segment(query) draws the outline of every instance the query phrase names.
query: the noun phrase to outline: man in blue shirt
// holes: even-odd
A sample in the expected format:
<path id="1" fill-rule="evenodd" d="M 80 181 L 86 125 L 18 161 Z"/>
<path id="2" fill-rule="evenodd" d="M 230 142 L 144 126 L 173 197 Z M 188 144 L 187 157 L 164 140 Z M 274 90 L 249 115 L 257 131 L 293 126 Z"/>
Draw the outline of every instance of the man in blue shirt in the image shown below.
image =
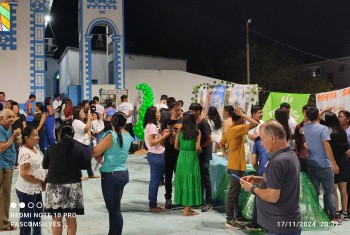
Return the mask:
<path id="1" fill-rule="evenodd" d="M 255 140 L 255 142 L 253 146 L 252 157 L 252 164 L 257 173 L 258 176 L 262 176 L 265 171 L 265 166 L 269 160 L 268 158 L 269 156 L 269 152 L 268 154 L 266 150 L 261 144 L 261 138 L 259 135 Z M 257 222 L 257 216 L 256 199 L 254 202 L 253 219 L 252 223 L 245 226 L 249 230 L 257 230 L 261 229 L 261 227 Z"/>
<path id="2" fill-rule="evenodd" d="M 0 114 L 1 118 L 0 133 L 0 231 L 5 229 L 5 231 L 14 229 L 8 220 L 9 216 L 10 198 L 12 180 L 13 168 L 15 164 L 16 157 L 15 140 L 19 136 L 21 132 L 19 128 L 13 132 L 10 128 L 14 121 L 15 115 L 13 111 L 9 109 L 4 109 Z"/>
<path id="3" fill-rule="evenodd" d="M 335 199 L 333 191 L 334 183 L 334 174 L 339 174 L 339 169 L 334 158 L 332 150 L 329 142 L 330 140 L 330 132 L 328 127 L 319 124 L 320 115 L 319 114 L 319 109 L 312 107 L 306 110 L 306 115 L 309 120 L 309 122 L 304 125 L 304 134 L 307 144 L 309 154 L 306 160 L 307 168 L 307 173 L 315 189 L 318 197 L 320 189 L 320 185 L 321 183 L 325 193 L 324 200 L 325 210 L 329 212 L 332 222 L 337 223 L 341 223 L 340 217 L 339 219 L 336 214 Z"/>

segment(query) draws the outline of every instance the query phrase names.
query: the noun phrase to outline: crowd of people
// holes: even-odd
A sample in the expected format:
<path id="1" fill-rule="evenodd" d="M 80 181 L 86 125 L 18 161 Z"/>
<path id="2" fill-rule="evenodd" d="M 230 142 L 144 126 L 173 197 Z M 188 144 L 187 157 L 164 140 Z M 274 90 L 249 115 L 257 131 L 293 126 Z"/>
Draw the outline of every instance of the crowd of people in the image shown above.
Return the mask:
<path id="1" fill-rule="evenodd" d="M 324 209 L 332 222 L 341 224 L 341 218 L 349 218 L 350 208 L 348 199 L 350 176 L 350 113 L 345 110 L 339 111 L 338 116 L 327 109 L 320 112 L 317 108 L 305 105 L 303 109 L 304 120 L 298 124 L 290 114 L 290 105 L 283 102 L 275 112 L 275 120 L 262 122 L 263 112 L 260 106 L 252 105 L 250 117 L 239 107 L 225 106 L 222 120 L 216 107 L 209 107 L 208 113 L 203 113 L 203 106 L 193 102 L 185 113 L 182 101 L 162 94 L 159 104 L 146 109 L 144 121 L 144 141 L 148 151 L 147 158 L 150 168 L 150 176 L 148 198 L 150 212 L 160 213 L 178 206 L 183 206 L 183 215 L 188 216 L 195 216 L 199 214 L 194 208 L 200 207 L 202 212 L 210 212 L 213 208 L 212 188 L 209 170 L 209 164 L 213 154 L 220 150 L 227 161 L 227 173 L 230 175 L 226 202 L 226 226 L 236 229 L 246 228 L 253 230 L 264 228 L 270 233 L 283 233 L 300 234 L 300 210 L 299 206 L 300 172 L 306 173 L 319 196 L 321 184 L 324 192 Z M 31 94 L 25 104 L 25 108 L 21 110 L 17 102 L 5 99 L 5 93 L 0 91 L 0 105 L 3 109 L 0 115 L 0 175 L 1 187 L 0 230 L 15 230 L 8 219 L 13 170 L 19 166 L 19 176 L 16 185 L 16 193 L 20 202 L 44 203 L 44 208 L 20 208 L 21 214 L 44 212 L 52 216 L 52 234 L 62 234 L 63 217 L 68 224 L 68 234 L 75 234 L 77 230 L 76 218 L 70 214 L 80 215 L 84 214 L 82 181 L 100 177 L 93 172 L 90 159 L 95 158 L 100 166 L 102 192 L 109 215 L 109 234 L 122 234 L 123 218 L 121 212 L 121 200 L 125 186 L 129 181 L 129 174 L 125 164 L 135 138 L 132 130 L 134 121 L 132 115 L 134 109 L 127 96 L 121 96 L 121 104 L 115 108 L 111 100 L 107 100 L 105 108 L 99 104 L 99 98 L 95 97 L 90 101 L 85 100 L 74 107 L 69 97 L 60 101 L 60 95 L 55 95 L 54 100 L 47 96 L 44 103 L 35 102 L 35 113 L 31 107 L 36 97 Z M 243 217 L 239 201 L 242 188 L 256 196 L 252 223 L 247 224 L 247 220 Z M 252 156 L 251 163 L 258 173 L 254 176 L 245 176 L 247 162 L 245 147 L 245 138 Z M 35 234 L 40 234 L 40 226 L 20 226 L 20 234 L 30 234 L 31 229 Z M 158 189 L 164 180 L 165 188 L 165 206 L 161 207 L 158 201 Z M 41 218 L 33 217 L 20 217 L 21 223 L 38 222 Z M 83 177 L 82 170 L 87 170 L 88 177 Z M 46 191 L 44 201 L 41 195 L 42 191 Z M 340 193 L 340 204 L 338 200 L 338 189 Z M 319 118 L 325 114 L 324 120 Z M 173 193 L 173 178 L 175 183 Z"/>
<path id="2" fill-rule="evenodd" d="M 133 108 L 128 102 L 127 96 L 122 96 L 120 106 L 112 108 L 112 101 L 108 100 L 106 110 L 99 102 L 99 98 L 95 97 L 90 101 L 83 101 L 74 107 L 70 99 L 60 100 L 60 95 L 55 95 L 54 102 L 49 96 L 45 100 L 45 106 L 40 102 L 35 103 L 35 112 L 32 111 L 32 104 L 35 100 L 35 95 L 30 95 L 24 109 L 20 111 L 18 103 L 12 100 L 5 100 L 5 93 L 0 91 L 0 106 L 1 110 L 0 119 L 0 180 L 1 184 L 0 197 L 1 202 L 0 211 L 0 231 L 9 231 L 17 229 L 9 220 L 9 212 L 13 170 L 18 167 L 18 179 L 15 185 L 17 197 L 25 206 L 20 208 L 19 229 L 21 234 L 41 234 L 40 217 L 34 215 L 42 213 L 52 216 L 52 234 L 62 234 L 63 222 L 67 223 L 68 234 L 75 234 L 77 230 L 76 215 L 84 215 L 84 207 L 82 181 L 101 177 L 94 174 L 91 164 L 91 160 L 94 156 L 98 163 L 104 162 L 99 169 L 101 176 L 102 193 L 109 213 L 110 223 L 109 234 L 122 234 L 123 221 L 120 210 L 120 202 L 124 186 L 128 183 L 128 172 L 125 165 L 134 137 L 130 135 L 130 118 Z M 82 170 L 87 170 L 88 177 L 83 177 Z M 42 199 L 42 191 L 45 191 L 45 200 Z M 33 203 L 33 207 L 26 206 Z"/>

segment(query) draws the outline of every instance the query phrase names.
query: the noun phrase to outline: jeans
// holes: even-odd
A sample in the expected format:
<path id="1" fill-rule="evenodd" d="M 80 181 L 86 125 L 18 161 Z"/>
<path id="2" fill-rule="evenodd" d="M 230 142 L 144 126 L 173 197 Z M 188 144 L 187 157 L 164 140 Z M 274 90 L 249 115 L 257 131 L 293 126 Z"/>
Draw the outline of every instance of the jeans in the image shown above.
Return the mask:
<path id="1" fill-rule="evenodd" d="M 45 149 L 46 150 L 48 146 L 47 139 L 44 126 L 43 126 L 38 133 L 40 139 L 39 140 L 39 146 L 40 150 L 44 156 L 45 153 Z"/>
<path id="2" fill-rule="evenodd" d="M 198 156 L 199 158 L 200 172 L 201 176 L 202 196 L 202 200 L 203 204 L 212 204 L 212 194 L 211 181 L 209 171 L 209 163 L 212 155 L 212 151 L 210 146 L 202 148 L 202 153 Z"/>
<path id="3" fill-rule="evenodd" d="M 97 134 L 92 135 L 96 138 L 96 142 L 99 143 L 101 140 L 104 133 L 104 131 L 102 131 Z"/>
<path id="4" fill-rule="evenodd" d="M 149 192 L 148 196 L 149 202 L 149 207 L 152 208 L 156 208 L 157 206 L 157 199 L 158 191 L 160 180 L 164 173 L 165 164 L 164 157 L 164 153 L 158 154 L 148 152 L 147 157 L 150 167 L 150 175 Z"/>
<path id="5" fill-rule="evenodd" d="M 336 217 L 335 197 L 334 196 L 333 190 L 334 182 L 334 174 L 332 170 L 332 168 L 321 168 L 308 165 L 307 168 L 307 173 L 316 191 L 317 196 L 319 196 L 320 192 L 320 185 L 321 183 L 325 193 L 324 197 L 324 201 L 325 211 L 329 211 L 330 215 L 332 218 Z"/>
<path id="6" fill-rule="evenodd" d="M 41 220 L 41 216 L 39 214 L 43 212 L 43 208 L 42 197 L 41 193 L 39 194 L 30 195 L 16 190 L 17 195 L 19 200 L 19 202 L 23 202 L 26 206 L 24 208 L 20 208 L 20 213 L 25 216 L 20 217 L 19 221 L 22 226 L 20 226 L 20 235 L 30 235 L 31 233 L 32 228 L 33 230 L 33 235 L 41 235 L 41 228 L 40 224 Z M 33 225 L 29 224 L 33 223 Z"/>
<path id="7" fill-rule="evenodd" d="M 48 145 L 52 145 L 55 144 L 54 132 L 55 116 L 53 115 L 49 116 L 47 116 L 44 126 L 45 126 L 45 134 L 47 139 L 47 143 Z"/>
<path id="8" fill-rule="evenodd" d="M 242 215 L 241 209 L 239 203 L 239 198 L 241 190 L 241 186 L 239 181 L 235 178 L 231 176 L 232 173 L 241 177 L 244 175 L 244 171 L 232 170 L 228 170 L 229 175 L 230 173 L 229 180 L 229 188 L 227 193 L 226 204 L 226 218 L 228 221 L 234 218 L 235 217 L 241 217 Z"/>
<path id="9" fill-rule="evenodd" d="M 175 149 L 168 149 L 170 150 L 166 150 L 164 155 L 165 163 L 165 188 L 166 192 L 165 197 L 167 199 L 172 199 L 172 183 L 173 173 L 175 174 L 176 169 L 176 165 L 178 157 L 179 151 Z"/>
<path id="10" fill-rule="evenodd" d="M 122 234 L 123 223 L 123 219 L 121 211 L 121 199 L 123 194 L 123 190 L 125 186 L 129 181 L 129 174 L 127 170 L 125 171 L 105 172 L 101 172 L 101 183 L 103 195 L 107 209 L 109 213 L 109 231 L 108 235 L 118 235 Z"/>
<path id="11" fill-rule="evenodd" d="M 89 156 L 90 162 L 89 160 L 89 165 L 87 169 L 88 176 L 90 177 L 94 176 L 94 173 L 92 169 L 91 162 L 92 157 L 91 152 L 91 145 L 86 145 L 79 142 L 78 142 L 82 148 L 86 151 L 87 156 Z M 82 177 L 82 172 L 81 175 Z"/>

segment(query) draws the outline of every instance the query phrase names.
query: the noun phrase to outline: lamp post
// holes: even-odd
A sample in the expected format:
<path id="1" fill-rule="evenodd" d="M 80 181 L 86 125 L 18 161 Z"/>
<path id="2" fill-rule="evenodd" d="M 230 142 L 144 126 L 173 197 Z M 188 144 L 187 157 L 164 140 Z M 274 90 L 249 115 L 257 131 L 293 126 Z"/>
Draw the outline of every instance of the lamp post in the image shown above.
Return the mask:
<path id="1" fill-rule="evenodd" d="M 250 55 L 249 51 L 250 53 L 249 42 L 249 24 L 253 21 L 249 18 L 246 23 L 246 51 L 247 67 L 247 84 L 250 84 Z"/>

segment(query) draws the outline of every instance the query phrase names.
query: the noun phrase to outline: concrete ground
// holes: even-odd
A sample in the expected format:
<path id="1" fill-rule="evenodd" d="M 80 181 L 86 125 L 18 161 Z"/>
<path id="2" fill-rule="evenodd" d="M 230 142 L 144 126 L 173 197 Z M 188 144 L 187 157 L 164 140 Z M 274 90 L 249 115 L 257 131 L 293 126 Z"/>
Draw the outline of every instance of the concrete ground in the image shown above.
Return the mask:
<path id="1" fill-rule="evenodd" d="M 215 208 L 212 212 L 201 213 L 197 216 L 189 217 L 182 216 L 182 209 L 174 210 L 169 210 L 164 213 L 157 214 L 148 212 L 148 200 L 149 166 L 147 161 L 144 155 L 131 155 L 128 159 L 127 165 L 129 170 L 130 178 L 130 182 L 126 185 L 122 201 L 122 211 L 124 219 L 124 223 L 123 234 L 175 234 L 173 235 L 187 234 L 264 234 L 260 232 L 251 232 L 244 230 L 236 230 L 225 227 L 225 207 Z M 77 234 L 84 235 L 103 235 L 108 234 L 109 223 L 108 220 L 108 215 L 103 198 L 100 183 L 100 179 L 91 179 L 83 182 L 85 210 L 85 215 L 77 217 L 78 229 Z M 316 231 L 303 231 L 302 234 L 326 235 L 331 234 L 349 234 L 350 228 L 350 221 L 344 221 L 342 225 L 336 227 L 329 230 L 325 229 Z M 42 229 L 42 235 L 52 234 L 48 224 L 51 220 L 51 217 L 43 217 L 41 221 L 45 222 Z M 18 203 L 18 199 L 15 193 L 15 185 L 18 175 L 18 170 L 15 170 L 13 180 L 11 202 Z M 18 217 L 19 207 L 9 209 L 12 216 L 11 221 L 18 222 Z M 164 195 L 165 191 L 164 186 L 160 188 L 158 195 L 158 202 L 164 205 Z M 2 232 L 1 235 L 12 235 L 19 234 L 19 230 L 11 232 Z M 197 208 L 196 211 L 201 212 Z M 83 174 L 86 175 L 86 170 Z"/>

